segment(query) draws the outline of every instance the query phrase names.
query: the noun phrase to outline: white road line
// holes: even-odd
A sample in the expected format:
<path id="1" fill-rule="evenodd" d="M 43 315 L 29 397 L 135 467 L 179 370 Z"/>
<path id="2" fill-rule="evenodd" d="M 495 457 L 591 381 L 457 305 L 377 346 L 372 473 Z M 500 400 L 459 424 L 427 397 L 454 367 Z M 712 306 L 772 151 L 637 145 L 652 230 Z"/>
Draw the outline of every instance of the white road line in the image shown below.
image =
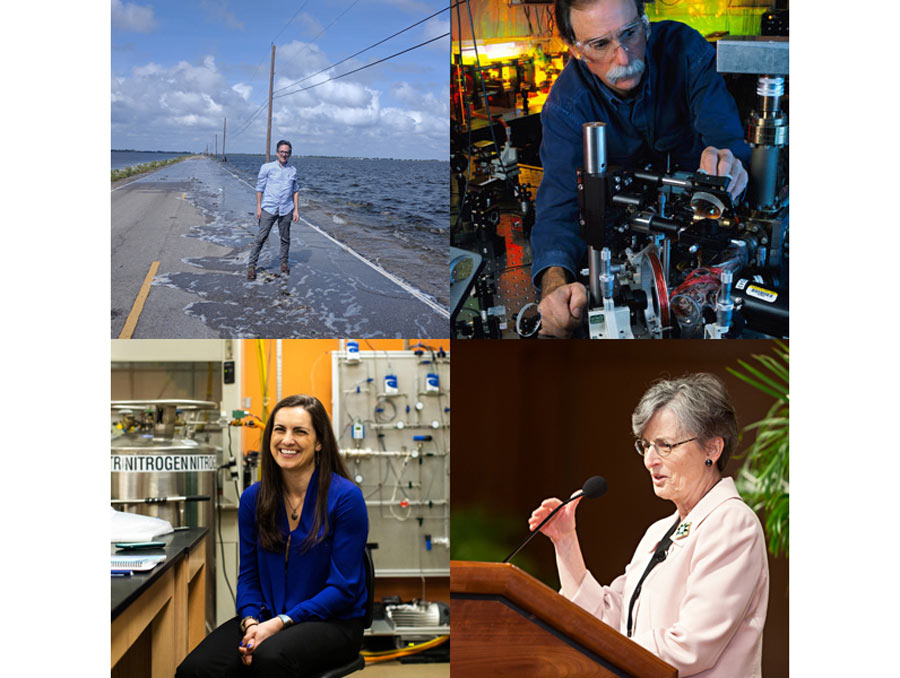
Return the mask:
<path id="1" fill-rule="evenodd" d="M 320 228 L 309 222 L 301 216 L 300 220 L 319 233 L 330 240 L 343 249 L 414 296 L 444 317 L 449 320 L 450 315 L 449 310 L 436 303 L 423 293 L 402 280 L 393 275 L 378 265 L 366 259 L 358 253 L 343 243 L 334 238 Z"/>
<path id="2" fill-rule="evenodd" d="M 121 185 L 115 188 L 111 189 L 111 193 L 115 191 L 133 184 L 134 183 L 138 183 L 136 182 L 140 180 L 139 179 L 135 179 L 137 180 L 130 182 L 127 184 Z"/>
<path id="3" fill-rule="evenodd" d="M 449 320 L 450 316 L 449 310 L 434 301 L 425 294 L 387 271 L 376 263 L 370 261 L 345 244 L 336 239 L 301 216 L 300 220 L 308 226 L 322 235 L 397 285 L 430 307 L 440 315 Z M 244 179 L 226 169 L 222 169 L 255 191 L 255 187 Z"/>

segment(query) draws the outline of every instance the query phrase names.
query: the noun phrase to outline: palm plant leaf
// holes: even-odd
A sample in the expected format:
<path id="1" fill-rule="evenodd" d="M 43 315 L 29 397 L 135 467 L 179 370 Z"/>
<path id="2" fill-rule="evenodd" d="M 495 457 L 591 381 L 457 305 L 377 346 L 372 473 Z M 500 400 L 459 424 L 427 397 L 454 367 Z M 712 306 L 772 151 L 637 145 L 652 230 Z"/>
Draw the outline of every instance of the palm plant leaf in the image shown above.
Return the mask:
<path id="1" fill-rule="evenodd" d="M 763 364 L 774 374 L 783 381 L 785 382 L 785 392 L 787 389 L 787 384 L 789 381 L 789 374 L 787 368 L 779 364 L 773 357 L 764 355 L 758 356 L 758 360 Z"/>
<path id="2" fill-rule="evenodd" d="M 765 417 L 744 427 L 742 434 L 755 433 L 753 441 L 739 457 L 746 460 L 738 474 L 737 483 L 739 491 L 752 508 L 763 515 L 769 551 L 775 556 L 789 553 L 789 354 L 787 345 L 776 341 L 771 355 L 752 355 L 755 364 L 742 360 L 737 361 L 741 369 L 726 368 L 737 378 L 775 399 Z"/>

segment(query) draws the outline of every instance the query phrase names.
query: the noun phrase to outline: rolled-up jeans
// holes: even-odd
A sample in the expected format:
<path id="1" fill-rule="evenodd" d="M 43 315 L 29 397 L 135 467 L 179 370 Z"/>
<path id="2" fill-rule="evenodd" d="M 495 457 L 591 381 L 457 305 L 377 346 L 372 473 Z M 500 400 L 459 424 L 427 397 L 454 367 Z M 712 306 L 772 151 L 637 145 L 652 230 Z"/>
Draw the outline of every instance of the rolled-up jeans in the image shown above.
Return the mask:
<path id="1" fill-rule="evenodd" d="M 249 266 L 256 266 L 260 252 L 268 237 L 273 224 L 277 221 L 278 225 L 280 240 L 280 259 L 281 263 L 287 263 L 290 243 L 290 233 L 292 213 L 279 216 L 280 215 L 271 214 L 265 210 L 261 210 L 261 217 L 259 223 L 259 231 L 249 259 Z"/>

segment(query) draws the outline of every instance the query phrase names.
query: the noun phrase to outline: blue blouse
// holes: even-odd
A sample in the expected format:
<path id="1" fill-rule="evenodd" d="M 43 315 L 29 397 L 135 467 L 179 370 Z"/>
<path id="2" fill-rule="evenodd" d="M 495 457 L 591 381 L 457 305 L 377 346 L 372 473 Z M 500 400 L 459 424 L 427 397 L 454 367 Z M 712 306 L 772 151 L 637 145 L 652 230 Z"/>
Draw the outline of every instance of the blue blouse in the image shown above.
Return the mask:
<path id="1" fill-rule="evenodd" d="M 263 194 L 260 203 L 261 208 L 272 214 L 282 216 L 293 212 L 293 194 L 299 191 L 296 167 L 289 163 L 282 167 L 277 160 L 261 166 L 256 187 L 256 191 Z"/>
<path id="2" fill-rule="evenodd" d="M 240 542 L 240 564 L 237 586 L 236 607 L 239 618 L 252 616 L 262 621 L 286 613 L 295 623 L 312 619 L 350 619 L 364 616 L 367 595 L 365 575 L 364 553 L 368 532 L 368 520 L 366 506 L 360 489 L 348 479 L 333 473 L 328 495 L 327 508 L 329 532 L 326 538 L 304 553 L 301 548 L 311 526 L 318 490 L 318 468 L 310 479 L 297 529 L 291 532 L 287 547 L 277 552 L 264 550 L 258 540 L 257 514 L 256 505 L 261 483 L 253 483 L 241 496 L 238 515 Z M 284 511 L 278 514 L 277 524 L 284 534 L 288 533 L 288 514 Z"/>
<path id="3" fill-rule="evenodd" d="M 539 274 L 549 266 L 561 266 L 572 274 L 573 279 L 588 246 L 579 235 L 576 170 L 583 165 L 582 123 L 598 121 L 607 123 L 606 142 L 608 164 L 635 168 L 649 162 L 664 163 L 667 157 L 671 159 L 672 169 L 697 170 L 703 147 L 728 148 L 749 169 L 750 147 L 745 141 L 737 107 L 716 69 L 716 50 L 697 31 L 680 22 L 662 21 L 652 25 L 645 58 L 647 69 L 634 97 L 622 100 L 578 59 L 571 59 L 555 82 L 541 112 L 542 138 L 540 152 L 543 168 L 543 176 L 536 198 L 536 220 L 531 237 L 533 252 L 532 276 L 536 287 L 540 284 Z"/>

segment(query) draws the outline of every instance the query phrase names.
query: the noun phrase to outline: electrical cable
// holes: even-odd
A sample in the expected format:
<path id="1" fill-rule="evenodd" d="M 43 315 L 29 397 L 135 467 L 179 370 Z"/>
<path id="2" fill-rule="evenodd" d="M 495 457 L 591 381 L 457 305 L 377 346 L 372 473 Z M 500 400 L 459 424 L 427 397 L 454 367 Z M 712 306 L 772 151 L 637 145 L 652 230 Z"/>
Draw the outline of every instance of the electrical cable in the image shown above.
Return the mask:
<path id="1" fill-rule="evenodd" d="M 449 637 L 447 636 L 440 636 L 416 645 L 408 646 L 404 648 L 397 648 L 379 651 L 360 651 L 360 654 L 366 657 L 382 657 L 395 654 L 399 652 L 401 653 L 415 651 L 428 645 L 432 646 L 440 644 Z"/>
<path id="2" fill-rule="evenodd" d="M 390 654 L 377 654 L 365 652 L 359 652 L 366 660 L 366 664 L 382 662 L 404 657 L 424 651 L 442 644 L 448 640 L 449 636 L 444 635 L 416 646 L 413 646 L 406 649 L 394 651 Z"/>
<path id="3" fill-rule="evenodd" d="M 444 8 L 417 22 L 377 42 L 343 59 L 297 81 L 274 90 L 273 94 L 285 90 L 333 68 L 399 35 L 452 8 L 454 5 Z M 458 5 L 464 0 L 461 0 L 455 4 Z"/>
<path id="4" fill-rule="evenodd" d="M 457 208 L 457 220 L 451 230 L 457 229 L 461 221 L 467 197 L 471 172 L 471 158 L 470 153 L 472 145 L 472 131 L 471 116 L 470 114 L 467 123 L 467 144 L 466 153 L 467 157 L 466 172 L 466 179 L 463 193 L 459 201 Z M 460 91 L 461 103 L 465 109 L 466 90 L 462 51 L 462 30 L 461 15 L 459 7 L 460 2 L 456 4 L 457 13 L 458 39 L 460 79 Z"/>
<path id="5" fill-rule="evenodd" d="M 407 28 L 383 40 L 321 70 L 296 82 L 285 86 L 273 91 L 273 94 L 293 86 L 305 80 L 330 69 L 358 55 L 423 22 L 444 11 L 443 9 L 438 12 Z M 233 133 L 232 138 L 235 138 L 244 132 L 267 106 L 269 101 L 264 101 L 256 110 L 245 123 L 240 123 L 240 127 L 237 131 Z M 275 41 L 305 6 L 309 2 L 307 0 L 287 23 L 271 42 L 273 45 Z M 357 2 L 354 2 L 314 38 L 310 42 L 315 41 L 319 37 Z M 286 67 L 297 59 L 296 55 L 293 59 L 286 63 L 283 67 Z"/>
<path id="6" fill-rule="evenodd" d="M 238 136 L 243 133 L 258 116 L 268 105 L 268 102 L 266 101 L 257 108 L 256 110 L 237 132 L 232 133 L 232 140 Z"/>
<path id="7" fill-rule="evenodd" d="M 322 357 L 331 353 L 330 349 L 325 351 L 321 352 L 311 366 L 309 375 L 310 379 L 311 389 L 310 395 L 317 397 L 316 393 L 315 376 L 315 370 Z"/>
<path id="8" fill-rule="evenodd" d="M 226 561 L 224 549 L 224 542 L 221 529 L 221 515 L 219 515 L 217 521 L 217 528 L 219 539 L 222 562 L 222 572 L 230 594 L 235 605 L 236 605 L 236 597 L 227 574 L 227 570 L 225 566 Z M 215 474 L 216 482 L 216 507 L 218 512 L 221 513 L 221 506 L 218 501 L 219 491 L 219 475 L 217 471 Z M 230 428 L 229 430 L 229 438 L 230 436 Z"/>
<path id="9" fill-rule="evenodd" d="M 490 110 L 490 105 L 482 72 L 471 8 L 469 0 L 466 0 L 467 9 L 476 64 L 476 72 L 481 83 L 482 95 L 484 102 L 491 139 L 497 154 L 498 159 L 502 168 L 501 149 L 497 142 L 494 130 L 494 122 Z M 462 217 L 465 200 L 468 190 L 469 178 L 471 171 L 471 134 L 472 126 L 470 117 L 468 128 L 469 136 L 467 154 L 469 154 L 470 161 L 467 167 L 466 182 L 463 198 L 460 202 L 458 209 L 457 223 L 454 229 L 458 225 Z M 460 36 L 460 65 L 462 68 L 462 34 L 461 20 L 458 19 Z M 508 187 L 512 184 L 509 173 L 504 171 L 504 178 Z"/>
<path id="10" fill-rule="evenodd" d="M 284 31 L 291 22 L 297 17 L 304 7 L 308 4 L 308 0 L 305 0 L 304 2 L 294 15 L 291 17 L 278 34 L 272 39 L 271 43 L 274 44 L 277 39 Z"/>
<path id="11" fill-rule="evenodd" d="M 376 397 L 376 407 L 374 417 L 376 423 L 389 423 L 395 419 L 398 413 L 396 405 L 393 400 L 382 395 Z M 386 417 L 386 413 L 384 413 L 384 408 L 383 403 L 389 403 L 393 411 L 390 417 Z M 378 404 L 382 404 L 381 410 L 382 414 L 379 417 Z"/>
<path id="12" fill-rule="evenodd" d="M 290 92 L 286 92 L 274 98 L 280 98 L 302 92 L 353 74 L 384 62 L 401 55 L 419 48 L 431 43 L 449 36 L 449 32 L 441 35 L 404 50 L 401 51 L 379 60 L 370 63 L 358 68 L 315 84 L 296 90 Z"/>
<path id="13" fill-rule="evenodd" d="M 394 473 L 397 479 L 388 507 L 391 514 L 397 521 L 404 522 L 410 518 L 412 511 L 412 506 L 408 504 L 406 514 L 401 516 L 395 510 L 395 504 L 397 497 L 398 490 L 400 490 L 405 498 L 408 498 L 401 485 L 402 481 L 401 477 L 411 459 L 412 451 L 410 451 L 403 460 L 400 473 Z"/>
<path id="14" fill-rule="evenodd" d="M 313 43 L 320 37 L 333 25 L 353 7 L 357 4 L 359 0 L 355 0 L 345 9 L 330 23 L 326 26 L 315 36 L 308 43 Z M 283 65 L 284 68 L 293 63 L 298 58 L 299 54 Z"/>
<path id="15" fill-rule="evenodd" d="M 480 58 L 477 46 L 477 40 L 475 32 L 473 19 L 469 0 L 467 0 L 466 4 L 469 17 L 469 21 L 476 61 L 476 66 L 482 88 L 482 95 L 484 100 L 492 142 L 499 156 L 501 150 L 497 143 L 494 131 L 489 101 L 483 76 L 481 74 Z M 507 185 L 509 182 L 508 173 L 507 175 Z"/>
<path id="16" fill-rule="evenodd" d="M 523 10 L 528 24 L 529 35 L 533 35 L 535 33 L 534 28 L 532 24 L 529 6 L 523 6 Z"/>

